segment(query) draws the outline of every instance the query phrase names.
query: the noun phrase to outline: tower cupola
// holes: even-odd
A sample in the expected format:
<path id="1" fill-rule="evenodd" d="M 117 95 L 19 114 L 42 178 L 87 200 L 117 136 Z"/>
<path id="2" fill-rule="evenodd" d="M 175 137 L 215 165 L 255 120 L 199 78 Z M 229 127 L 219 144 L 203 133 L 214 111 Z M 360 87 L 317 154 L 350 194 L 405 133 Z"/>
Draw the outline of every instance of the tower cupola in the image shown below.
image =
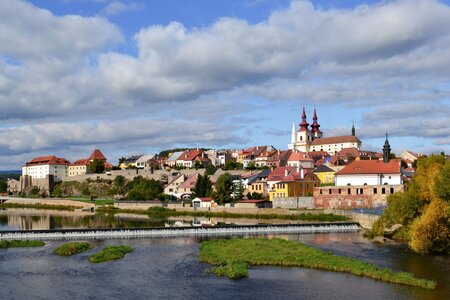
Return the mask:
<path id="1" fill-rule="evenodd" d="M 299 125 L 300 125 L 300 130 L 298 131 L 305 131 L 309 132 L 310 130 L 308 128 L 309 124 L 306 120 L 306 116 L 305 109 L 303 106 L 302 121 Z"/>
<path id="2" fill-rule="evenodd" d="M 384 163 L 388 163 L 390 160 L 391 148 L 388 139 L 388 132 L 386 132 L 386 137 L 385 142 L 383 148 L 383 159 Z"/>

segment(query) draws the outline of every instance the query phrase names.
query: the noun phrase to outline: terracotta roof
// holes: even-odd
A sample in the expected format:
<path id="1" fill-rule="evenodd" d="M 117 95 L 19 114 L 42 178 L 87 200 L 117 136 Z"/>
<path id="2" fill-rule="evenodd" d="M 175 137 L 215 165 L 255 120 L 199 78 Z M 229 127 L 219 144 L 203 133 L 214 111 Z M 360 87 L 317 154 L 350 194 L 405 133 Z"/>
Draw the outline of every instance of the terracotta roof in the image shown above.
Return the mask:
<path id="1" fill-rule="evenodd" d="M 90 164 L 90 160 L 88 159 L 80 159 L 72 163 L 70 163 L 70 166 L 79 166 L 83 165 L 86 166 Z"/>
<path id="2" fill-rule="evenodd" d="M 314 139 L 312 143 L 311 142 L 311 146 L 317 145 L 332 144 L 346 143 L 350 142 L 361 143 L 361 141 L 355 136 L 349 135 L 351 136 L 338 136 L 334 137 L 322 138 Z"/>
<path id="3" fill-rule="evenodd" d="M 203 202 L 211 202 L 212 200 L 212 198 L 210 197 L 200 197 L 197 199 L 199 199 Z"/>
<path id="4" fill-rule="evenodd" d="M 337 154 L 338 157 L 359 157 L 360 155 L 360 153 L 358 149 L 354 147 L 349 147 L 351 148 L 345 148 L 339 151 Z"/>
<path id="5" fill-rule="evenodd" d="M 293 152 L 290 156 L 288 160 L 289 161 L 313 161 L 313 159 L 309 157 L 307 153 L 301 152 Z"/>
<path id="6" fill-rule="evenodd" d="M 400 162 L 396 160 L 392 160 L 388 163 L 384 163 L 383 161 L 377 160 L 361 160 L 357 161 L 354 161 L 336 173 L 336 175 L 357 174 L 391 174 L 400 173 Z"/>
<path id="7" fill-rule="evenodd" d="M 45 165 L 49 164 L 50 165 L 69 165 L 70 163 L 69 161 L 63 158 L 59 158 L 55 156 L 41 156 L 43 157 L 38 157 L 33 159 L 29 162 L 26 163 L 25 166 Z"/>
<path id="8" fill-rule="evenodd" d="M 188 161 L 194 161 L 197 157 L 202 155 L 203 151 L 204 150 L 186 150 L 179 158 L 179 160 Z"/>
<path id="9" fill-rule="evenodd" d="M 107 159 L 99 149 L 95 149 L 89 157 L 88 159 L 91 160 L 97 159 L 98 160 L 102 160 L 106 161 Z"/>
<path id="10" fill-rule="evenodd" d="M 196 182 L 197 180 L 198 174 L 194 174 L 190 176 L 184 181 L 184 182 L 179 185 L 179 188 L 191 188 L 195 187 Z"/>

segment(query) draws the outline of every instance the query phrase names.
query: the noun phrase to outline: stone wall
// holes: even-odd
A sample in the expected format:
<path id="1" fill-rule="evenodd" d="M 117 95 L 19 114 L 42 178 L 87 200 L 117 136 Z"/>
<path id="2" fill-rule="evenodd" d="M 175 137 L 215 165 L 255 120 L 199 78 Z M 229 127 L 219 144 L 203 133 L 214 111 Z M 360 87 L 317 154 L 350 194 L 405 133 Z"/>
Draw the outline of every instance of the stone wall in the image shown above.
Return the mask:
<path id="1" fill-rule="evenodd" d="M 312 197 L 281 197 L 277 198 L 273 198 L 273 207 L 275 208 L 296 209 L 310 209 L 314 208 L 314 198 Z"/>
<path id="2" fill-rule="evenodd" d="M 341 186 L 319 187 L 314 188 L 314 204 L 315 208 L 336 209 L 369 208 L 384 206 L 387 204 L 387 197 L 391 194 L 403 191 L 403 185 L 366 185 L 362 186 Z"/>

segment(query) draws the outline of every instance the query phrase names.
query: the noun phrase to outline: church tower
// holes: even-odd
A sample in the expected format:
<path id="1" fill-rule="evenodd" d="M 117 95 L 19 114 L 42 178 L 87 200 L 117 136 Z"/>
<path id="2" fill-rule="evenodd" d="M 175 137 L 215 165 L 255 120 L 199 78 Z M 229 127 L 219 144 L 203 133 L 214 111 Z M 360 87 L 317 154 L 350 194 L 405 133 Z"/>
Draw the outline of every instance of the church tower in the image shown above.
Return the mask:
<path id="1" fill-rule="evenodd" d="M 296 145 L 295 150 L 298 150 L 304 152 L 309 152 L 310 145 L 313 139 L 313 134 L 309 129 L 309 124 L 306 120 L 306 114 L 305 109 L 303 106 L 302 121 L 299 125 L 300 125 L 300 129 L 297 133 Z"/>
<path id="2" fill-rule="evenodd" d="M 356 136 L 356 131 L 354 126 L 354 122 L 353 121 L 352 128 L 352 136 Z"/>
<path id="3" fill-rule="evenodd" d="M 321 130 L 319 129 L 320 127 L 319 123 L 317 122 L 318 118 L 316 113 L 316 109 L 314 107 L 313 124 L 311 125 L 312 131 L 312 139 L 321 138 L 322 138 L 323 134 Z"/>
<path id="4" fill-rule="evenodd" d="M 291 141 L 288 145 L 288 149 L 291 150 L 295 150 L 296 148 L 297 136 L 295 122 L 293 122 L 292 127 L 291 137 Z"/>
<path id="5" fill-rule="evenodd" d="M 391 148 L 388 139 L 388 134 L 386 131 L 386 137 L 385 142 L 383 148 L 383 159 L 384 163 L 388 163 L 390 160 Z"/>

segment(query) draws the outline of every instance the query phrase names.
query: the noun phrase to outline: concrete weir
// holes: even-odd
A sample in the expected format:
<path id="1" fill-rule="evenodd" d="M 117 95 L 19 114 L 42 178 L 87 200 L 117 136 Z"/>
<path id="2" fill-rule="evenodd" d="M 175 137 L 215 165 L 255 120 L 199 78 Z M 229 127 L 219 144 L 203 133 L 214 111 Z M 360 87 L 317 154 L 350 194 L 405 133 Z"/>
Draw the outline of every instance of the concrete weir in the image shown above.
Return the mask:
<path id="1" fill-rule="evenodd" d="M 152 228 L 115 228 L 93 229 L 72 229 L 50 230 L 35 230 L 13 231 L 0 231 L 0 240 L 49 240 L 72 239 L 97 239 L 120 238 L 141 238 L 164 237 L 174 237 L 197 236 L 201 237 L 212 236 L 232 236 L 274 234 L 324 233 L 333 232 L 354 232 L 361 229 L 359 223 L 353 222 L 341 222 L 337 223 L 313 223 L 291 224 L 263 225 L 229 226 L 201 227 L 174 227 Z"/>

